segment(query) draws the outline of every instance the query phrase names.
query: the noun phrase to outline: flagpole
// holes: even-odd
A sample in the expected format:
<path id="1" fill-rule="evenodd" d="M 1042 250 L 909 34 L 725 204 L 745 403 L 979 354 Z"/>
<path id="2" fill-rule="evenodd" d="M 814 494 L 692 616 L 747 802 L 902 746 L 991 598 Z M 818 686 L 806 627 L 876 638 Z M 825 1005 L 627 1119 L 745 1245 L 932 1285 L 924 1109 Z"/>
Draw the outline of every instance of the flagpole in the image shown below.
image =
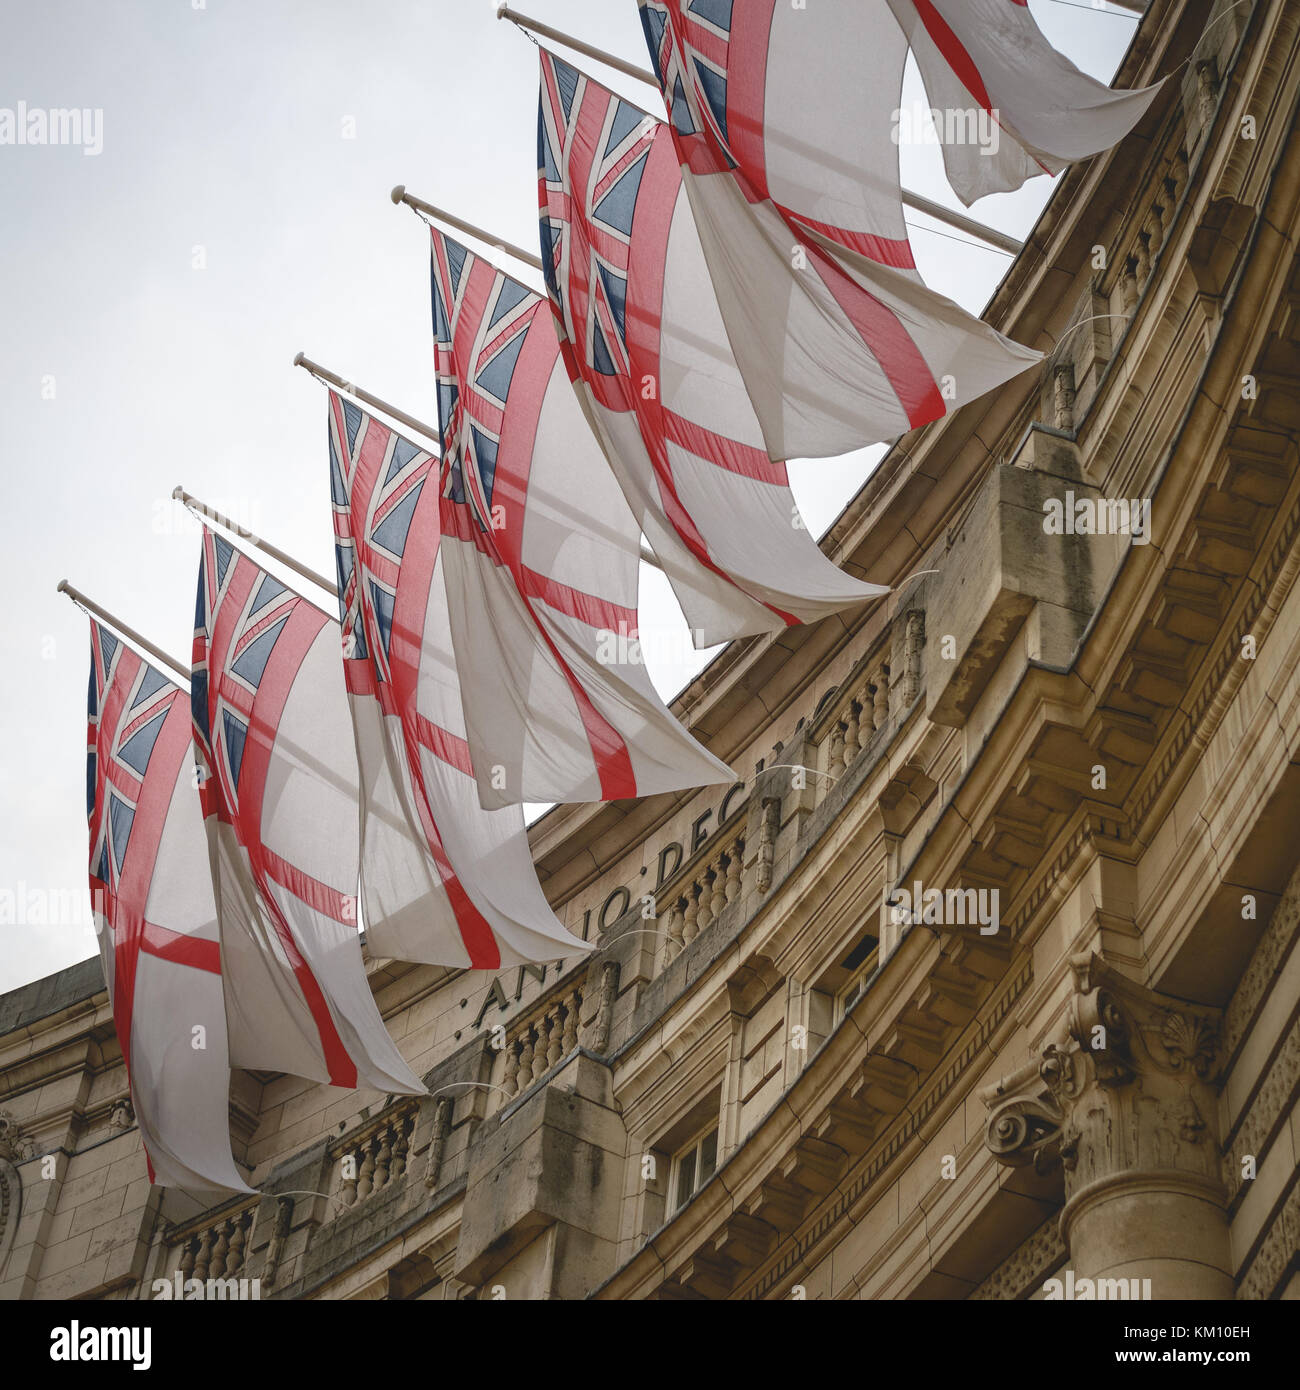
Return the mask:
<path id="1" fill-rule="evenodd" d="M 612 54 L 588 44 L 570 35 L 515 11 L 504 1 L 497 6 L 497 18 L 510 20 L 521 28 L 560 44 L 660 90 L 658 79 L 651 71 L 636 67 Z M 1023 249 L 1023 242 L 905 188 L 900 193 L 904 205 L 1013 255 Z"/>
<path id="2" fill-rule="evenodd" d="M 903 189 L 902 202 L 915 211 L 951 226 L 985 242 L 991 246 L 1016 256 L 1023 248 L 1024 243 L 1016 238 L 950 209 L 922 195 Z"/>
<path id="3" fill-rule="evenodd" d="M 293 365 L 302 368 L 312 375 L 331 384 L 362 402 L 384 413 L 435 442 L 440 444 L 440 434 L 437 429 L 417 419 L 308 358 L 303 352 L 298 352 L 293 359 Z"/>
<path id="4" fill-rule="evenodd" d="M 503 0 L 496 7 L 496 18 L 508 20 L 541 37 L 546 38 L 658 89 L 658 80 L 651 70 L 638 67 L 609 53 L 594 47 L 571 35 L 515 11 Z"/>
<path id="5" fill-rule="evenodd" d="M 66 593 L 72 601 L 111 627 L 120 636 L 140 648 L 156 661 L 161 663 L 188 683 L 192 677 L 189 668 L 183 666 L 154 644 L 64 580 L 60 580 L 55 592 Z"/>
<path id="6" fill-rule="evenodd" d="M 315 584 L 326 592 L 338 596 L 338 591 L 333 582 L 298 561 L 271 543 L 266 541 L 196 498 L 178 485 L 172 493 L 172 497 L 252 546 L 262 551 L 300 576 Z"/>
<path id="7" fill-rule="evenodd" d="M 440 441 L 440 434 L 428 425 L 407 415 L 383 400 L 355 386 L 299 352 L 294 359 L 294 365 L 299 366 L 313 375 L 334 385 L 367 404 L 435 440 Z M 663 566 L 644 542 L 639 549 L 640 560 L 661 571 Z M 296 563 L 283 556 L 276 555 L 285 563 L 301 572 Z M 257 538 L 247 535 L 247 539 L 258 545 Z M 318 576 L 308 575 L 316 582 L 321 582 Z M 172 496 L 179 497 L 181 491 L 179 487 Z M 393 198 L 394 204 L 406 200 Z M 493 240 L 482 235 L 484 241 Z M 475 229 L 471 234 L 480 235 Z M 422 204 L 425 209 L 432 205 Z M 230 529 L 237 529 L 230 523 Z"/>
<path id="8" fill-rule="evenodd" d="M 507 254 L 539 271 L 544 269 L 541 258 L 512 243 L 491 234 L 485 230 L 419 198 L 407 192 L 405 186 L 400 184 L 391 189 L 390 198 L 395 205 L 405 204 L 417 211 L 434 218 Z"/>

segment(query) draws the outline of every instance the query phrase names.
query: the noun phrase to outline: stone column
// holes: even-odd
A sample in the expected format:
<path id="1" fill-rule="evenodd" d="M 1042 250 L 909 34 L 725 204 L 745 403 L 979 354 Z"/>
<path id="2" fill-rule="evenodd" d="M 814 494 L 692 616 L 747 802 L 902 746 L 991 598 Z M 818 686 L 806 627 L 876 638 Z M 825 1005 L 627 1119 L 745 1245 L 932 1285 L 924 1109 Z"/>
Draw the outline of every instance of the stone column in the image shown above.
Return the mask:
<path id="1" fill-rule="evenodd" d="M 994 1091 L 986 1142 L 999 1160 L 1015 1167 L 1032 1161 L 1040 1171 L 1059 1162 L 1064 1170 L 1065 1199 L 1060 1225 L 1076 1280 L 1149 1280 L 1152 1299 L 1230 1299 L 1234 1296 L 1219 1142 L 1216 1136 L 1219 1011 L 1164 997 L 1126 980 L 1094 953 L 1071 960 L 1075 991 L 1065 1043 L 1045 1047 L 1032 1084 Z"/>

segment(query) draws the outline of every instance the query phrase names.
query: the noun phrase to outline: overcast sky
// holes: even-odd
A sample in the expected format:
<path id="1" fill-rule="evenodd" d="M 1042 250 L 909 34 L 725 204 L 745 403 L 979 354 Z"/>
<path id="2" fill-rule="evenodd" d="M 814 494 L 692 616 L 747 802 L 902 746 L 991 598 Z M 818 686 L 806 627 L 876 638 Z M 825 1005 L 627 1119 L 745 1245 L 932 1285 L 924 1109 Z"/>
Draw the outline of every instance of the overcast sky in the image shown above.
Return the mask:
<path id="1" fill-rule="evenodd" d="M 525 247 L 536 245 L 536 55 L 531 43 L 485 0 L 3 0 L 0 109 L 85 108 L 102 113 L 102 149 L 0 145 L 0 384 L 4 405 L 0 449 L 9 501 L 3 568 L 5 655 L 0 690 L 0 991 L 40 977 L 95 953 L 88 908 L 84 774 L 88 647 L 86 619 L 54 586 L 66 579 L 188 664 L 198 552 L 195 528 L 169 494 L 178 482 L 326 574 L 333 570 L 323 389 L 289 363 L 298 349 L 417 416 L 434 422 L 427 233 L 386 195 L 395 182 Z M 1134 17 L 1059 0 L 1033 0 L 1032 11 L 1053 42 L 1087 70 L 1109 81 L 1134 29 Z M 1009 264 L 1005 256 L 920 229 L 912 238 L 926 282 L 978 313 Z M 519 7 L 643 66 L 648 61 L 633 0 L 519 0 Z M 869 474 L 875 452 L 793 466 L 794 489 L 812 529 L 820 534 Z M 974 214 L 1002 229 L 1024 235 L 1051 190 L 1040 178 L 1018 193 L 986 199 Z M 955 208 L 934 147 L 903 148 L 904 182 Z M 644 631 L 685 626 L 660 576 L 645 570 Z M 661 659 L 653 674 L 668 697 L 704 662 Z M 661 113 L 658 94 L 634 81 L 592 69 L 630 99 Z M 924 96 L 912 82 L 904 105 Z"/>

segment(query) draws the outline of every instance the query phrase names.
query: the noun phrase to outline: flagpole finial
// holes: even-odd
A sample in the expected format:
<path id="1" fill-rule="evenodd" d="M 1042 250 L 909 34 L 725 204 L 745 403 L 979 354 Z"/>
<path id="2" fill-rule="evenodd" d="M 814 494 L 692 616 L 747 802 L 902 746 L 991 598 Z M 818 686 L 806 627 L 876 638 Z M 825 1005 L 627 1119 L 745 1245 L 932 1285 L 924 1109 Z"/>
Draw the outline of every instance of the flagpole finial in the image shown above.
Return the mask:
<path id="1" fill-rule="evenodd" d="M 299 351 L 294 356 L 292 365 L 296 367 L 301 366 L 305 359 L 305 352 Z"/>
<path id="2" fill-rule="evenodd" d="M 68 581 L 65 579 L 61 579 L 56 587 L 56 593 L 62 593 L 68 590 Z"/>
<path id="3" fill-rule="evenodd" d="M 174 488 L 171 496 L 173 500 L 184 500 L 185 494 L 183 487 L 179 485 Z"/>
<path id="4" fill-rule="evenodd" d="M 404 185 L 400 184 L 393 187 L 390 193 L 391 200 L 395 205 L 399 205 L 403 200 L 406 190 Z"/>
<path id="5" fill-rule="evenodd" d="M 494 4 L 495 17 L 499 20 L 503 17 L 508 8 L 508 0 L 497 0 Z"/>

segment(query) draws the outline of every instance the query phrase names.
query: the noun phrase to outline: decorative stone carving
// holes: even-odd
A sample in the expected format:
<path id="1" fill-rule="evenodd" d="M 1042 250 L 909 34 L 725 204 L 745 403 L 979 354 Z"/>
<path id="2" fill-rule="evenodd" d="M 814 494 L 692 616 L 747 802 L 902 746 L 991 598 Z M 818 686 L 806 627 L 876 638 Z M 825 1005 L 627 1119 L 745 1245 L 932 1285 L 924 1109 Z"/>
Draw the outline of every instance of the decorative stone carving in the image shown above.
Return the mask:
<path id="1" fill-rule="evenodd" d="M 294 1204 L 292 1196 L 280 1195 L 277 1199 L 277 1208 L 270 1239 L 268 1243 L 261 1280 L 262 1290 L 269 1290 L 274 1287 L 280 1259 L 291 1227 Z"/>
<path id="2" fill-rule="evenodd" d="M 110 1110 L 108 1120 L 108 1127 L 115 1131 L 124 1131 L 132 1127 L 135 1122 L 135 1115 L 131 1099 L 121 1099 L 114 1102 Z"/>
<path id="3" fill-rule="evenodd" d="M 780 815 L 780 799 L 776 797 L 764 797 L 762 804 L 757 862 L 757 887 L 759 892 L 766 893 L 772 885 L 775 847 Z"/>
<path id="4" fill-rule="evenodd" d="M 1067 1043 L 1046 1046 L 1037 1070 L 1041 1086 L 1030 1086 L 1018 1094 L 992 1097 L 987 1144 L 1000 1161 L 1013 1165 L 1043 1162 L 1046 1153 L 1059 1153 L 1068 1173 L 1080 1172 L 1068 1189 L 1113 1172 L 1138 1167 L 1180 1168 L 1207 1177 L 1218 1176 L 1215 1146 L 1204 1142 L 1208 1132 L 1205 1115 L 1214 1113 L 1211 1086 L 1217 1066 L 1220 1023 L 1218 1011 L 1167 1000 L 1115 973 L 1099 956 L 1076 957 L 1071 963 L 1076 991 L 1070 1013 Z"/>
<path id="5" fill-rule="evenodd" d="M 1045 1278 L 1067 1258 L 1066 1247 L 1060 1234 L 1058 1221 L 1053 1218 L 1045 1222 L 1010 1256 L 969 1295 L 972 1301 L 1017 1301 L 1041 1286 Z"/>
<path id="6" fill-rule="evenodd" d="M 598 1055 L 604 1054 L 609 1045 L 613 1008 L 617 992 L 619 965 L 617 961 L 607 961 L 602 965 L 596 1014 L 593 1018 L 584 1044 L 588 1050 Z"/>
<path id="7" fill-rule="evenodd" d="M 1066 431 L 1073 431 L 1075 423 L 1075 380 L 1073 364 L 1068 362 L 1054 366 L 1052 375 L 1053 395 L 1053 422 L 1056 428 Z"/>
<path id="8" fill-rule="evenodd" d="M 1234 1054 L 1276 973 L 1300 931 L 1300 867 L 1291 876 L 1227 1008 L 1224 1023 L 1223 1051 L 1227 1057 Z"/>
<path id="9" fill-rule="evenodd" d="M 1132 317 L 1136 310 L 1139 298 L 1139 287 L 1137 277 L 1137 263 L 1135 257 L 1130 256 L 1126 259 L 1124 273 L 1121 279 L 1121 295 L 1123 312 L 1125 316 Z"/>
<path id="10" fill-rule="evenodd" d="M 1034 1075 L 1029 1067 L 984 1097 L 991 1111 L 985 1142 L 1000 1162 L 1012 1166 L 1033 1163 L 1041 1172 L 1061 1160 L 1067 1199 L 1061 1221 L 1076 1274 L 1089 1277 L 1120 1268 L 1132 1273 L 1155 1256 L 1139 1248 L 1141 1236 L 1133 1233 L 1142 1220 L 1157 1222 L 1166 1234 L 1156 1267 L 1162 1285 L 1158 1297 L 1213 1298 L 1231 1296 L 1219 1151 L 1211 1123 L 1217 1113 L 1214 1087 L 1220 1064 L 1220 1011 L 1168 999 L 1130 981 L 1093 953 L 1071 959 L 1074 986 L 1065 1041 L 1045 1046 Z"/>
<path id="11" fill-rule="evenodd" d="M 1217 89 L 1218 83 L 1217 66 L 1213 58 L 1196 62 L 1195 66 L 1196 84 L 1197 118 L 1204 129 L 1212 123 L 1217 103 Z"/>
<path id="12" fill-rule="evenodd" d="M 1281 1210 L 1270 1225 L 1241 1282 L 1237 1296 L 1243 1300 L 1261 1301 L 1270 1298 L 1292 1267 L 1295 1252 L 1300 1244 L 1300 1184 L 1293 1186 Z"/>
<path id="13" fill-rule="evenodd" d="M 6 1263 L 14 1242 L 22 1205 L 22 1189 L 21 1176 L 15 1166 L 6 1158 L 0 1155 L 0 1276 L 3 1276 Z"/>
<path id="14" fill-rule="evenodd" d="M 925 612 L 914 608 L 907 613 L 904 634 L 904 654 L 905 662 L 901 703 L 903 709 L 908 709 L 919 694 L 921 686 L 922 652 L 925 640 Z"/>
<path id="15" fill-rule="evenodd" d="M 999 1086 L 990 1101 L 991 1113 L 986 1132 L 986 1145 L 998 1160 L 1008 1166 L 1017 1167 L 1032 1164 L 1037 1172 L 1046 1173 L 1060 1161 L 1060 1149 L 1064 1117 L 1060 1107 L 1034 1068 L 1033 1083 L 1026 1088 Z"/>
<path id="16" fill-rule="evenodd" d="M 35 1155 L 35 1147 L 33 1141 L 25 1132 L 20 1124 L 8 1110 L 0 1110 L 0 1157 L 14 1164 L 25 1162 Z"/>
<path id="17" fill-rule="evenodd" d="M 432 1190 L 436 1188 L 439 1182 L 446 1143 L 450 1130 L 453 1102 L 449 1097 L 443 1096 L 437 1100 L 434 1113 L 433 1128 L 428 1151 L 423 1182 L 426 1188 Z"/>
<path id="18" fill-rule="evenodd" d="M 0 1274 L 2 1274 L 15 1238 L 22 1207 L 22 1180 L 17 1165 L 35 1156 L 35 1145 L 9 1111 L 0 1109 Z"/>

